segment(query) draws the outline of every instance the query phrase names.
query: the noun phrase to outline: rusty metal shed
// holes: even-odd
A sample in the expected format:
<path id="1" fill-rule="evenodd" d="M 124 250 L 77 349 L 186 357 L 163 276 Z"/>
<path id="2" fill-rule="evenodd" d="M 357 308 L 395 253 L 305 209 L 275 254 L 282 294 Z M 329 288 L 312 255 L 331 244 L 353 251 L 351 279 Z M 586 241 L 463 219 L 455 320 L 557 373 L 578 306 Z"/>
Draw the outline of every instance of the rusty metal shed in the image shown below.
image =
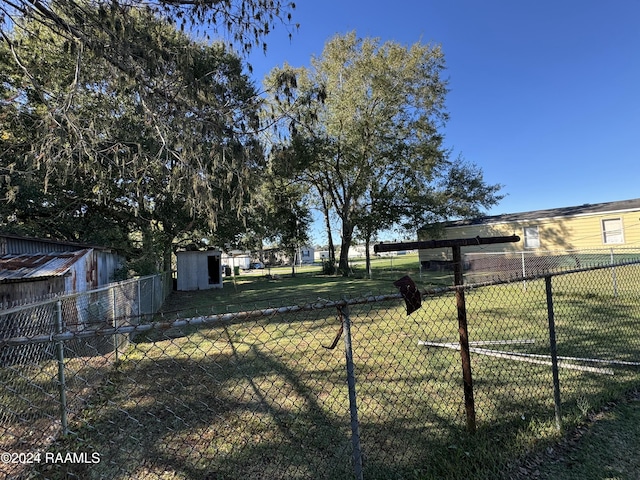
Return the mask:
<path id="1" fill-rule="evenodd" d="M 4 306 L 46 297 L 54 294 L 75 292 L 88 290 L 97 286 L 97 279 L 93 249 L 86 249 L 73 252 L 10 254 L 0 256 L 0 300 Z"/>
<path id="2" fill-rule="evenodd" d="M 0 304 L 6 306 L 28 302 L 56 294 L 65 293 L 80 292 L 96 288 L 112 282 L 116 270 L 123 262 L 123 258 L 108 248 L 54 240 L 26 237 L 10 234 L 0 234 Z"/>
<path id="3" fill-rule="evenodd" d="M 112 249 L 107 247 L 92 245 L 49 239 L 27 237 L 11 234 L 0 233 L 0 255 L 14 254 L 18 255 L 31 253 L 33 254 L 71 252 L 75 252 L 81 250 L 92 249 L 97 271 L 97 282 L 96 286 L 102 286 L 110 283 L 114 281 L 114 272 L 124 264 L 124 258 Z"/>

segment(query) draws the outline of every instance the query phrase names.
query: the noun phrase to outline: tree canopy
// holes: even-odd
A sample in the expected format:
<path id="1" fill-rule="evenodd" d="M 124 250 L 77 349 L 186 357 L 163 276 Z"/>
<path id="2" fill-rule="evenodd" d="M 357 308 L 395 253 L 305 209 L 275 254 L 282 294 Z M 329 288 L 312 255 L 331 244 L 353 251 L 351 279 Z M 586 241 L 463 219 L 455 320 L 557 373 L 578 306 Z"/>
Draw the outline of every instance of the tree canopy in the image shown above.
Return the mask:
<path id="1" fill-rule="evenodd" d="M 160 19 L 172 22 L 181 31 L 189 29 L 208 37 L 211 33 L 227 37 L 232 44 L 246 52 L 257 46 L 267 49 L 266 37 L 277 23 L 287 23 L 291 28 L 291 14 L 296 5 L 292 2 L 285 3 L 280 0 L 205 0 L 201 1 L 185 0 L 101 0 L 90 2 L 83 0 L 0 0 L 0 30 L 5 38 L 8 31 L 27 20 L 34 29 L 42 27 L 65 38 L 78 41 L 110 61 L 129 70 L 125 62 L 120 62 L 122 55 L 132 44 L 129 34 L 127 18 L 132 11 L 142 10 Z"/>
<path id="2" fill-rule="evenodd" d="M 131 232 L 139 232 L 148 260 L 164 256 L 164 268 L 169 267 L 171 242 L 190 232 L 218 230 L 218 234 L 234 235 L 238 232 L 220 232 L 220 227 L 239 228 L 230 218 L 242 218 L 263 161 L 262 149 L 252 131 L 258 124 L 258 100 L 253 84 L 243 72 L 242 60 L 221 44 L 198 44 L 169 23 L 148 12 L 135 9 L 127 18 L 130 46 L 147 59 L 136 67 L 135 78 L 122 73 L 119 67 L 79 42 L 42 29 L 25 19 L 0 46 L 1 82 L 0 168 L 6 198 L 1 207 L 4 227 L 45 232 L 55 236 L 85 241 L 100 224 L 115 237 L 111 240 L 127 243 Z"/>
<path id="3" fill-rule="evenodd" d="M 408 47 L 392 42 L 381 43 L 378 39 L 361 39 L 353 32 L 329 39 L 321 56 L 311 59 L 311 67 L 294 68 L 287 65 L 274 69 L 265 80 L 273 93 L 269 100 L 271 117 L 276 128 L 276 148 L 290 153 L 276 158 L 287 164 L 286 171 L 312 189 L 323 206 L 326 223 L 330 227 L 332 213 L 340 220 L 341 242 L 339 269 L 348 273 L 348 249 L 356 235 L 368 243 L 382 230 L 397 226 L 415 230 L 424 222 L 474 214 L 500 200 L 499 185 L 489 185 L 484 182 L 481 170 L 458 157 L 454 158 L 444 146 L 442 130 L 448 117 L 445 107 L 447 83 L 442 77 L 445 67 L 443 53 L 439 47 L 417 43 Z"/>

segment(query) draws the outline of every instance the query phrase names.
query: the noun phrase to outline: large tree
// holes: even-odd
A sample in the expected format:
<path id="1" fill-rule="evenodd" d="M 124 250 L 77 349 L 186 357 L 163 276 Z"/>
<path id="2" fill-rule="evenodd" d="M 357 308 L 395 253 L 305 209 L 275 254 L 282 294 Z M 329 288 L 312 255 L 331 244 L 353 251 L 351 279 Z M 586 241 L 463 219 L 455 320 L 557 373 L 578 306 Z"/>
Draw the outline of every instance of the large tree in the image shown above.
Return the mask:
<path id="1" fill-rule="evenodd" d="M 137 66 L 135 77 L 123 74 L 119 67 L 81 43 L 33 26 L 33 20 L 23 22 L 0 48 L 3 71 L 1 116 L 7 120 L 0 133 L 1 167 L 7 202 L 3 207 L 5 221 L 63 237 L 86 235 L 78 230 L 87 224 L 117 225 L 120 232 L 139 231 L 147 258 L 164 257 L 164 268 L 169 267 L 172 241 L 190 231 L 216 229 L 222 217 L 242 217 L 262 163 L 262 149 L 251 132 L 257 125 L 257 96 L 239 58 L 220 44 L 207 45 L 195 43 L 169 23 L 145 11 L 131 11 L 126 20 L 132 58 L 145 56 L 146 61 Z"/>
<path id="2" fill-rule="evenodd" d="M 185 231 L 199 231 L 211 237 L 237 237 L 252 186 L 250 181 L 255 165 L 261 163 L 262 151 L 251 133 L 256 102 L 254 90 L 242 73 L 242 62 L 219 45 L 196 45 L 180 32 L 189 31 L 201 38 L 223 40 L 236 51 L 247 52 L 256 47 L 266 48 L 266 36 L 278 25 L 290 35 L 297 26 L 290 23 L 294 4 L 276 0 L 97 0 L 0 0 L 0 94 L 0 139 L 1 169 L 5 198 L 3 221 L 37 234 L 88 239 L 93 235 L 105 242 L 126 243 L 132 229 L 140 231 L 145 246 L 162 244 L 162 252 L 146 251 L 149 259 L 164 253 L 166 268 L 171 237 L 183 238 Z M 99 227 L 109 231 L 109 239 Z"/>
<path id="3" fill-rule="evenodd" d="M 291 259 L 292 275 L 295 275 L 295 259 L 299 255 L 301 247 L 308 244 L 310 226 L 313 221 L 308 203 L 307 186 L 291 180 L 289 173 L 278 169 L 288 163 L 279 161 L 281 156 L 285 155 L 289 152 L 276 150 L 271 152 L 270 162 L 263 181 L 260 198 L 260 204 L 262 208 L 262 214 L 260 219 L 262 235 L 264 239 L 275 245 Z"/>
<path id="4" fill-rule="evenodd" d="M 144 55 L 136 58 L 127 55 L 133 45 L 127 28 L 128 16 L 135 10 L 141 10 L 173 23 L 182 31 L 189 29 L 209 39 L 211 34 L 225 38 L 237 48 L 246 52 L 257 46 L 267 49 L 266 37 L 280 22 L 290 31 L 297 26 L 291 24 L 291 13 L 295 7 L 294 3 L 277 0 L 97 0 L 90 2 L 86 0 L 0 0 L 0 35 L 8 42 L 7 34 L 18 24 L 21 29 L 26 18 L 33 29 L 41 28 L 74 41 L 78 41 L 128 74 L 136 75 L 136 66 L 145 61 Z"/>
<path id="5" fill-rule="evenodd" d="M 291 174 L 313 187 L 321 199 L 327 199 L 325 217 L 331 209 L 340 220 L 341 240 L 339 268 L 345 274 L 349 271 L 348 250 L 355 236 L 359 235 L 368 243 L 381 230 L 396 226 L 414 228 L 424 221 L 472 214 L 499 201 L 499 186 L 486 184 L 479 169 L 457 157 L 452 159 L 450 153 L 443 145 L 442 129 L 447 119 L 445 107 L 446 83 L 442 76 L 445 66 L 443 53 L 439 47 L 417 43 L 408 47 L 392 42 L 381 43 L 376 39 L 361 39 L 354 32 L 334 37 L 327 42 L 321 56 L 312 58 L 310 68 L 293 68 L 286 65 L 272 71 L 266 80 L 273 93 L 270 99 L 270 117 L 279 130 L 278 139 L 293 153 L 287 157 Z"/>

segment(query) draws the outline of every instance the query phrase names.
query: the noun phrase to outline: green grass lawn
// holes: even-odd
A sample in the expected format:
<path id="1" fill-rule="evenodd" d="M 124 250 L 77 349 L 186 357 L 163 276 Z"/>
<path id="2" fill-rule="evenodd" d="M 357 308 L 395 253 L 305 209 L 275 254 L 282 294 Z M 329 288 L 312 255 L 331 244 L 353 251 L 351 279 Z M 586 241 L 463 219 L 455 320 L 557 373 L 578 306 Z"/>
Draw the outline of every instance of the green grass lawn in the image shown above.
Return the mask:
<path id="1" fill-rule="evenodd" d="M 603 479 L 632 480 L 640 478 L 640 458 L 637 454 L 640 450 L 640 394 L 634 390 L 618 401 L 606 405 L 601 411 L 591 413 L 586 421 L 555 445 L 532 454 L 514 469 L 512 478 L 526 480 L 533 478 L 540 480 L 599 480 Z"/>
<path id="2" fill-rule="evenodd" d="M 101 465 L 73 465 L 63 470 L 42 467 L 51 479 L 72 473 L 81 478 L 169 478 L 173 479 L 254 478 L 352 478 L 349 402 L 342 341 L 334 350 L 322 348 L 330 345 L 341 327 L 337 309 L 333 308 L 244 320 L 219 322 L 203 327 L 139 336 L 73 424 L 74 435 L 55 448 L 73 450 L 82 446 L 102 453 Z M 419 345 L 418 341 L 455 342 L 459 339 L 456 308 L 452 293 L 426 297 L 420 310 L 407 317 L 402 300 L 349 306 L 365 479 L 492 479 L 507 475 L 519 458 L 553 445 L 563 436 L 555 427 L 552 374 L 549 366 L 477 354 L 471 355 L 478 432 L 467 434 L 459 352 L 444 348 Z M 640 342 L 636 333 L 640 315 L 638 267 L 618 268 L 614 293 L 609 270 L 553 278 L 559 356 L 584 358 L 640 360 Z M 222 291 L 172 293 L 163 309 L 163 318 L 305 303 L 309 301 L 395 292 L 392 281 L 409 272 L 421 287 L 450 284 L 450 277 L 434 273 L 420 277 L 416 264 L 398 262 L 374 272 L 374 279 L 317 276 L 309 274 L 269 279 L 255 273 L 226 281 Z M 523 341 L 490 349 L 542 355 L 550 352 L 544 280 L 472 289 L 466 293 L 470 341 Z M 560 368 L 560 381 L 564 432 L 580 424 L 586 415 L 639 384 L 638 367 L 606 364 L 615 375 Z M 581 360 L 569 360 L 573 365 L 593 365 Z"/>
<path id="3" fill-rule="evenodd" d="M 405 275 L 410 275 L 421 289 L 452 285 L 453 277 L 451 272 L 420 272 L 417 253 L 403 256 L 377 258 L 372 261 L 373 278 L 369 279 L 366 274 L 364 266 L 364 259 L 353 262 L 354 275 L 347 278 L 341 276 L 321 275 L 321 267 L 317 265 L 296 267 L 296 276 L 291 276 L 291 267 L 282 267 L 244 272 L 235 277 L 225 277 L 222 289 L 182 292 L 172 292 L 159 313 L 168 318 L 194 315 L 215 314 L 288 305 L 297 305 L 324 299 L 339 300 L 345 297 L 351 298 L 373 294 L 396 292 L 393 282 Z"/>

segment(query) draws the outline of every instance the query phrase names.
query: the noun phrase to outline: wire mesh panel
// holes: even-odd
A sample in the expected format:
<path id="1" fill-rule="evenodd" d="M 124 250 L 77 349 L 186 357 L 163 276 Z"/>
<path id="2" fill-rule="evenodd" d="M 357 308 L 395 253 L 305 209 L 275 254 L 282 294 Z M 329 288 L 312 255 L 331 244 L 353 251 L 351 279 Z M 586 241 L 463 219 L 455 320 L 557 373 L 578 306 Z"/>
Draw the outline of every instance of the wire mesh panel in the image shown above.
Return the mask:
<path id="1" fill-rule="evenodd" d="M 33 470 L 35 455 L 57 448 L 54 444 L 67 433 L 74 434 L 70 429 L 85 411 L 90 399 L 104 392 L 104 383 L 114 365 L 118 349 L 125 349 L 129 334 L 102 334 L 104 328 L 125 325 L 132 319 L 132 305 L 136 304 L 136 279 L 93 291 L 63 296 L 23 306 L 0 310 L 0 452 L 7 456 L 0 464 L 0 477 L 15 478 L 38 476 L 37 469 Z M 64 341 L 54 341 L 53 336 L 65 332 L 69 338 Z M 66 478 L 58 470 L 56 478 Z M 17 340 L 12 345 L 5 342 L 9 339 Z"/>
<path id="2" fill-rule="evenodd" d="M 470 350 L 472 357 L 475 403 L 479 427 L 497 430 L 506 425 L 518 428 L 526 428 L 532 422 L 546 421 L 554 415 L 553 391 L 545 285 L 542 279 L 528 281 L 526 291 L 517 282 L 469 290 L 466 296 L 469 325 Z"/>
<path id="3" fill-rule="evenodd" d="M 15 307 L 4 311 L 0 310 L 0 338 L 27 337 L 43 334 L 50 334 L 55 333 L 55 303 L 49 301 L 21 307 Z M 51 346 L 46 344 L 25 344 L 9 349 L 0 349 L 0 367 L 24 363 L 35 363 L 51 355 Z"/>
<path id="4" fill-rule="evenodd" d="M 560 368 L 563 404 L 567 413 L 579 414 L 589 410 L 595 405 L 615 396 L 637 384 L 640 371 L 640 340 L 637 333 L 640 326 L 640 265 L 624 265 L 553 277 L 553 300 L 556 320 L 558 341 L 558 355 L 562 362 L 582 366 L 578 369 Z"/>
<path id="5" fill-rule="evenodd" d="M 523 251 L 487 252 L 468 253 L 464 255 L 466 275 L 467 283 L 489 281 L 495 279 L 511 279 L 549 273 L 559 273 L 563 271 L 624 263 L 640 260 L 640 248 L 613 248 L 545 251 L 536 249 Z"/>
<path id="6" fill-rule="evenodd" d="M 170 322 L 161 317 L 140 321 L 138 292 L 147 290 L 145 284 L 4 312 L 0 378 L 0 448 L 6 452 L 39 452 L 43 461 L 0 463 L 0 472 L 14 478 L 145 479 L 280 479 L 299 478 L 348 479 L 498 478 L 508 460 L 531 448 L 560 420 L 572 426 L 590 410 L 640 383 L 640 342 L 636 335 L 640 321 L 640 264 L 617 264 L 611 266 L 476 285 L 419 292 L 417 309 L 415 291 L 373 296 L 321 300 L 289 306 L 181 318 Z M 464 349 L 470 357 L 471 378 L 463 380 Z M 24 335 L 27 318 L 38 318 L 38 327 Z M 467 329 L 461 327 L 461 298 Z M 483 461 L 488 451 L 494 452 L 490 465 Z M 62 461 L 72 451 L 76 461 Z"/>
<path id="7" fill-rule="evenodd" d="M 0 426 L 0 452 L 10 452 L 18 454 L 46 448 L 57 436 L 59 432 L 59 404 L 56 400 L 58 392 L 56 381 L 57 366 L 55 360 L 55 350 L 51 342 L 0 347 Z M 52 334 L 55 330 L 54 322 L 55 314 L 51 304 L 41 304 L 36 306 L 0 315 L 0 325 L 3 337 L 44 334 Z M 29 466 L 19 462 L 9 463 L 3 461 L 0 465 L 0 475 L 4 474 L 9 478 L 28 471 Z"/>
<path id="8" fill-rule="evenodd" d="M 351 307 L 353 327 L 354 358 L 357 381 L 358 407 L 364 464 L 364 478 L 420 478 L 428 473 L 424 459 L 425 455 L 441 455 L 449 444 L 449 440 L 464 424 L 463 402 L 459 353 L 449 349 L 430 348 L 423 343 L 457 341 L 456 312 L 451 292 L 425 298 L 420 310 L 407 316 L 405 305 L 400 299 L 373 304 L 365 304 Z"/>
<path id="9" fill-rule="evenodd" d="M 345 399 L 347 395 L 341 356 L 333 355 L 321 345 L 331 343 L 338 323 L 334 313 L 327 310 L 299 315 L 291 314 L 246 321 L 227 321 L 201 328 L 170 328 L 160 333 L 139 334 L 120 364 L 108 377 L 102 393 L 92 398 L 83 417 L 72 424 L 74 442 L 100 454 L 101 462 L 87 471 L 85 464 L 67 468 L 65 474 L 85 478 L 217 478 L 344 478 L 350 470 L 350 442 Z"/>

